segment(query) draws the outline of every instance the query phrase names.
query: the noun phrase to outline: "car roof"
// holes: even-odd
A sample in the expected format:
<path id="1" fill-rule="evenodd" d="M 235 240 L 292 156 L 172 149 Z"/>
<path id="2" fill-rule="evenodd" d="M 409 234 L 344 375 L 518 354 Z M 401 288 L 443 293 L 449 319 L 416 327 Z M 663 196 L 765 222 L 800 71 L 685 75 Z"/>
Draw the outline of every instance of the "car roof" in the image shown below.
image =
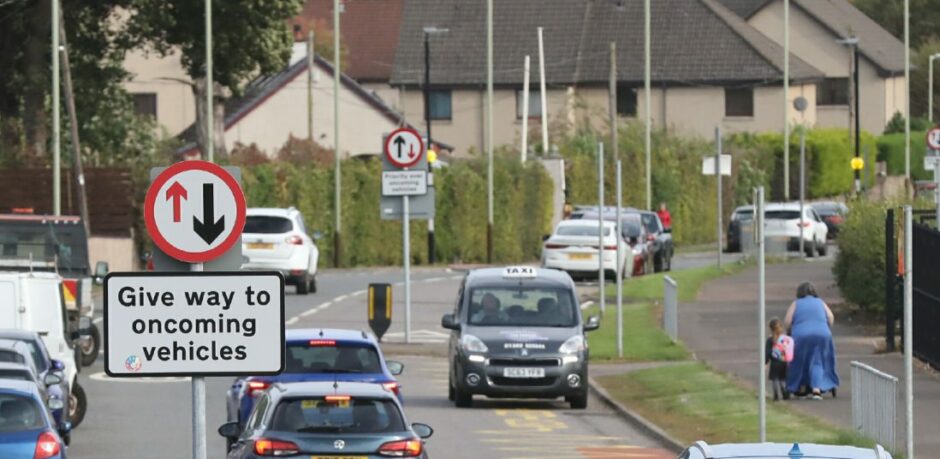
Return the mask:
<path id="1" fill-rule="evenodd" d="M 266 216 L 283 217 L 288 218 L 299 212 L 291 206 L 290 208 L 248 208 L 246 211 L 246 216 Z"/>
<path id="2" fill-rule="evenodd" d="M 500 285 L 514 286 L 519 285 L 521 279 L 504 277 L 504 272 L 507 267 L 488 267 L 469 271 L 466 277 L 466 283 L 469 285 L 477 284 Z M 523 285 L 542 286 L 546 285 L 567 287 L 571 285 L 571 279 L 569 275 L 563 271 L 549 268 L 533 268 L 536 273 L 536 278 L 522 279 Z"/>
<path id="3" fill-rule="evenodd" d="M 11 339 L 0 337 L 0 350 L 13 350 L 19 353 L 26 354 L 30 353 L 30 349 L 28 344 L 21 340 L 15 339 Z"/>
<path id="4" fill-rule="evenodd" d="M 698 456 L 693 454 L 692 458 L 699 457 L 709 459 L 736 458 L 745 457 L 749 458 L 788 459 L 792 457 L 802 457 L 820 459 L 887 459 L 891 456 L 879 446 L 872 448 L 861 448 L 849 446 L 827 445 L 804 443 L 771 443 L 727 444 L 709 445 L 699 441 L 689 449 L 699 452 Z M 797 452 L 802 453 L 796 456 Z"/>
<path id="5" fill-rule="evenodd" d="M 19 329 L 9 329 L 0 329 L 0 339 L 8 339 L 22 341 L 32 341 L 36 340 L 38 335 L 37 332 Z"/>
<path id="6" fill-rule="evenodd" d="M 589 219 L 572 219 L 570 220 L 563 220 L 559 222 L 558 226 L 597 226 L 597 221 Z M 615 226 L 615 222 L 608 220 L 603 220 L 602 222 L 604 227 L 611 227 Z"/>
<path id="7" fill-rule="evenodd" d="M 380 384 L 360 382 L 334 381 L 318 381 L 314 382 L 305 382 L 277 383 L 273 387 L 278 390 L 281 397 L 308 396 L 347 395 L 354 397 L 366 397 L 390 399 L 395 399 L 395 394 Z"/>
<path id="8" fill-rule="evenodd" d="M 32 373 L 32 369 L 28 366 L 26 364 L 14 362 L 0 362 L 0 370 L 24 370 Z"/>
<path id="9" fill-rule="evenodd" d="M 285 336 L 287 341 L 302 340 L 327 339 L 331 340 L 350 341 L 369 343 L 375 343 L 376 339 L 372 334 L 361 330 L 320 328 L 310 328 L 308 329 L 289 329 L 285 331 Z"/>
<path id="10" fill-rule="evenodd" d="M 9 379 L 0 379 L 0 393 L 11 393 L 19 395 L 27 395 L 39 399 L 41 396 L 37 384 L 33 381 L 29 381 Z"/>
<path id="11" fill-rule="evenodd" d="M 48 280 L 60 280 L 63 278 L 61 276 L 53 272 L 38 271 L 32 272 L 3 271 L 2 271 L 0 271 L 0 277 L 32 278 Z"/>
<path id="12" fill-rule="evenodd" d="M 798 202 L 788 202 L 786 203 L 767 203 L 765 206 L 764 211 L 793 210 L 798 211 L 800 210 L 800 206 Z M 803 207 L 809 207 L 808 205 Z"/>
<path id="13" fill-rule="evenodd" d="M 639 212 L 629 211 L 625 210 L 621 212 L 621 218 L 625 220 L 635 220 L 642 223 L 642 219 Z M 580 219 L 570 220 L 563 220 L 566 221 L 579 221 L 596 220 L 598 215 L 597 211 L 588 211 L 583 213 Z M 605 219 L 616 219 L 615 209 L 614 212 L 605 212 L 602 214 Z"/>

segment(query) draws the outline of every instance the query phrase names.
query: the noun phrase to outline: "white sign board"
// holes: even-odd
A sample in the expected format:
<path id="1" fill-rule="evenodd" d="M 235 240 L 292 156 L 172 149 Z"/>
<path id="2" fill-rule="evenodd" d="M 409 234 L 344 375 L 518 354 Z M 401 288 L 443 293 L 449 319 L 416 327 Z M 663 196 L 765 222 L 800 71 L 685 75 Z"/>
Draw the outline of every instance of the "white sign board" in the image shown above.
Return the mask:
<path id="1" fill-rule="evenodd" d="M 284 327 L 284 279 L 277 272 L 203 272 L 167 273 L 112 273 L 106 277 L 104 285 L 105 372 L 112 377 L 177 376 L 228 376 L 278 374 L 283 370 L 285 334 Z"/>
<path id="2" fill-rule="evenodd" d="M 927 147 L 932 150 L 940 150 L 940 126 L 931 129 L 927 132 L 926 139 Z"/>
<path id="3" fill-rule="evenodd" d="M 934 155 L 927 155 L 924 159 L 924 169 L 928 171 L 933 171 L 937 169 L 938 164 L 940 164 L 940 156 Z"/>
<path id="4" fill-rule="evenodd" d="M 425 154 L 425 146 L 422 137 L 415 130 L 408 128 L 401 128 L 394 131 L 386 138 L 383 150 L 385 158 L 394 166 L 401 169 L 406 169 L 414 166 L 421 162 Z"/>
<path id="5" fill-rule="evenodd" d="M 388 196 L 423 195 L 427 193 L 427 172 L 422 170 L 407 170 L 403 171 L 382 171 L 382 196 Z"/>
<path id="6" fill-rule="evenodd" d="M 732 172 L 732 159 L 731 155 L 723 154 L 722 153 L 720 163 L 720 171 L 722 176 L 730 176 Z M 702 175 L 715 175 L 715 156 L 709 156 L 703 157 L 702 168 Z"/>

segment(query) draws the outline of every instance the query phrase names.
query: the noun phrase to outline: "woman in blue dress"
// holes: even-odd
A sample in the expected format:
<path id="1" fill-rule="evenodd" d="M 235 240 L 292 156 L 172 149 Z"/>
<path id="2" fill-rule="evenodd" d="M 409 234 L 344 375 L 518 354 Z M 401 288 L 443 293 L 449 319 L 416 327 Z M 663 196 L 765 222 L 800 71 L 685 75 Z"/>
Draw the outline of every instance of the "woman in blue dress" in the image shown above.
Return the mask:
<path id="1" fill-rule="evenodd" d="M 785 326 L 791 330 L 791 335 L 794 340 L 794 357 L 788 368 L 787 390 L 795 394 L 804 394 L 811 393 L 812 399 L 821 400 L 823 393 L 831 391 L 834 397 L 839 383 L 839 378 L 836 372 L 835 351 L 831 329 L 834 319 L 833 314 L 827 304 L 818 298 L 815 288 L 810 282 L 804 282 L 797 288 L 797 300 L 790 305 L 785 318 Z"/>

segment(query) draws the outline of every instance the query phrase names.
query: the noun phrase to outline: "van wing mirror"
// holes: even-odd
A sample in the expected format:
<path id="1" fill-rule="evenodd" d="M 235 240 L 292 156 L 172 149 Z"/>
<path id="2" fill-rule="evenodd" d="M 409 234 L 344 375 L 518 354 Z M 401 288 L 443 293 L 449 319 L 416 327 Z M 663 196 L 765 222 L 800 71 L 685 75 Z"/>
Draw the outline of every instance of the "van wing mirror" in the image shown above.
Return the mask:
<path id="1" fill-rule="evenodd" d="M 585 323 L 583 327 L 584 331 L 593 331 L 599 329 L 600 325 L 600 318 L 595 315 L 591 315 Z"/>
<path id="2" fill-rule="evenodd" d="M 234 439 L 239 437 L 241 433 L 241 430 L 237 421 L 235 421 L 226 423 L 219 427 L 218 432 L 220 435 L 226 438 Z"/>
<path id="3" fill-rule="evenodd" d="M 444 314 L 441 321 L 441 326 L 446 329 L 453 330 L 458 330 L 458 324 L 455 318 L 454 314 Z"/>

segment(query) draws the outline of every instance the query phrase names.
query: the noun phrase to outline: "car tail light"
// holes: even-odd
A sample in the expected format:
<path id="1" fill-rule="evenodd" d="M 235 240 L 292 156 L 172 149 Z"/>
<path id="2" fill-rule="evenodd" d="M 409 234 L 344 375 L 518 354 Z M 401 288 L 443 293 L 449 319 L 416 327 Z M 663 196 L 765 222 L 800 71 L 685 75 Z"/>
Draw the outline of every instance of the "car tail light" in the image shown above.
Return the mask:
<path id="1" fill-rule="evenodd" d="M 647 236 L 647 241 L 654 241 L 656 240 L 656 236 L 651 234 Z"/>
<path id="2" fill-rule="evenodd" d="M 61 449 L 61 445 L 55 436 L 49 432 L 41 432 L 37 441 L 34 455 L 34 459 L 46 459 L 58 455 Z"/>
<path id="3" fill-rule="evenodd" d="M 844 222 L 844 218 L 842 216 L 838 215 L 834 215 L 826 218 L 828 221 L 834 224 L 841 224 Z"/>
<path id="4" fill-rule="evenodd" d="M 387 382 L 382 384 L 383 387 L 391 391 L 397 395 L 400 395 L 400 385 L 396 382 Z"/>
<path id="5" fill-rule="evenodd" d="M 810 226 L 810 222 L 806 221 L 800 221 L 802 222 L 797 222 L 797 225 L 802 227 L 807 228 Z"/>
<path id="6" fill-rule="evenodd" d="M 604 246 L 604 250 L 615 250 L 618 248 L 614 245 L 609 245 L 611 246 Z"/>
<path id="7" fill-rule="evenodd" d="M 253 397 L 257 396 L 271 385 L 271 383 L 267 381 L 248 381 L 248 388 L 247 392 L 248 396 Z"/>
<path id="8" fill-rule="evenodd" d="M 332 347 L 336 345 L 335 340 L 319 339 L 309 340 L 308 345 L 311 347 Z"/>
<path id="9" fill-rule="evenodd" d="M 289 244 L 296 245 L 303 245 L 303 240 L 300 236 L 294 235 L 293 235 L 286 238 L 286 242 Z"/>
<path id="10" fill-rule="evenodd" d="M 545 249 L 563 249 L 569 247 L 566 245 L 560 244 L 546 243 L 544 246 Z"/>
<path id="11" fill-rule="evenodd" d="M 408 440 L 404 440 L 385 443 L 378 450 L 378 454 L 383 456 L 392 457 L 417 457 L 421 455 L 423 447 L 422 446 L 422 442 L 418 439 L 410 439 Z"/>
<path id="12" fill-rule="evenodd" d="M 299 447 L 293 442 L 262 438 L 254 441 L 254 451 L 256 455 L 263 456 L 289 456 L 297 454 L 299 451 Z"/>
<path id="13" fill-rule="evenodd" d="M 325 397 L 325 401 L 332 402 L 349 401 L 351 400 L 351 396 L 347 395 L 329 395 Z"/>

